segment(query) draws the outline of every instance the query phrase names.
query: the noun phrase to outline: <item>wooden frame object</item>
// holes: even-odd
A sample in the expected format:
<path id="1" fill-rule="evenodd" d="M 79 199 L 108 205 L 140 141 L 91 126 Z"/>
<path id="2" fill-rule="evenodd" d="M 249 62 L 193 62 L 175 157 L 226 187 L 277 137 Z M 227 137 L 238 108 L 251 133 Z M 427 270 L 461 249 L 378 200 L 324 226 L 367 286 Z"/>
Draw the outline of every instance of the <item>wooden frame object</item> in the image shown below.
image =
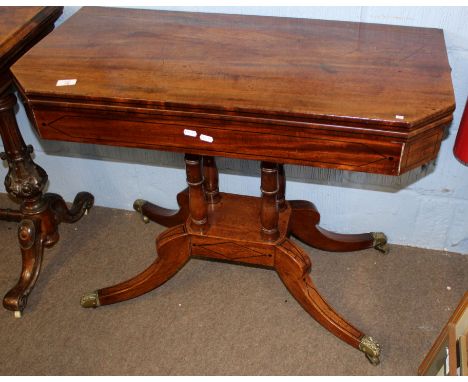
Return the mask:
<path id="1" fill-rule="evenodd" d="M 134 206 L 146 219 L 169 227 L 155 239 L 158 256 L 151 266 L 129 280 L 85 294 L 82 299 L 83 307 L 96 307 L 117 303 L 149 292 L 168 280 L 193 256 L 261 266 L 274 269 L 290 292 L 309 314 L 334 335 L 365 354 L 374 365 L 380 363 L 380 346 L 375 340 L 345 320 L 321 297 L 310 276 L 311 262 L 307 253 L 289 238 L 293 235 L 312 247 L 343 252 L 372 248 L 387 253 L 387 237 L 382 233 L 338 234 L 319 227 L 320 215 L 312 202 L 286 199 L 285 164 L 298 164 L 392 175 L 398 175 L 434 159 L 437 155 L 445 126 L 451 121 L 455 103 L 444 39 L 442 30 L 346 22 L 250 16 L 85 7 L 77 12 L 45 40 L 16 63 L 12 71 L 40 137 L 47 139 L 184 152 L 188 188 L 177 195 L 180 210 L 171 211 L 139 199 Z M 260 196 L 250 197 L 219 192 L 215 156 L 260 160 Z"/>
<path id="2" fill-rule="evenodd" d="M 468 290 L 444 327 L 418 369 L 418 375 L 444 375 L 456 376 L 460 358 L 460 351 L 463 350 L 466 352 L 466 337 L 468 330 Z M 459 349 L 459 344 L 460 338 L 465 341 Z M 466 373 L 466 364 L 464 369 Z M 445 369 L 448 365 L 448 370 Z"/>

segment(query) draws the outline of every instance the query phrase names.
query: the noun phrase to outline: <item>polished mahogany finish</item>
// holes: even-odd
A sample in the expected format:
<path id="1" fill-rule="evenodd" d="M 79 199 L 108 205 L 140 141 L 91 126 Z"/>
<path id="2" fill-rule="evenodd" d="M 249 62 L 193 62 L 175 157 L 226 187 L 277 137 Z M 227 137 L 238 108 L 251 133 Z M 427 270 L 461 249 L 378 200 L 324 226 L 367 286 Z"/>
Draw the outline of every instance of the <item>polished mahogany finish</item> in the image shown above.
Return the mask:
<path id="1" fill-rule="evenodd" d="M 284 164 L 299 164 L 393 175 L 401 174 L 436 157 L 445 126 L 453 119 L 454 96 L 442 30 L 343 22 L 249 16 L 100 8 L 83 8 L 16 64 L 12 70 L 41 138 L 184 152 L 188 187 L 177 195 L 179 211 L 168 210 L 139 199 L 133 206 L 147 220 L 170 227 L 156 239 L 158 256 L 150 267 L 132 279 L 83 295 L 82 306 L 89 307 L 112 304 L 139 296 L 159 286 L 175 274 L 192 256 L 274 268 L 292 295 L 322 325 L 347 343 L 363 351 L 372 363 L 379 363 L 380 348 L 377 342 L 347 322 L 321 297 L 309 275 L 311 264 L 309 257 L 290 237 L 294 236 L 314 247 L 332 251 L 350 251 L 373 247 L 386 253 L 386 236 L 381 233 L 345 235 L 324 230 L 319 225 L 320 215 L 312 203 L 305 201 L 287 201 Z M 243 196 L 220 192 L 214 156 L 260 159 L 260 197 Z"/>
<path id="2" fill-rule="evenodd" d="M 63 7 L 0 7 L 0 133 L 3 141 L 5 152 L 1 154 L 1 159 L 8 162 L 9 169 L 5 181 L 5 186 L 9 195 L 20 202 L 20 209 L 16 211 L 8 209 L 0 209 L 0 219 L 18 222 L 18 239 L 22 257 L 22 269 L 18 283 L 4 296 L 3 307 L 15 311 L 15 316 L 20 316 L 26 305 L 27 299 L 33 288 L 39 275 L 44 248 L 53 246 L 59 239 L 58 227 L 61 222 L 74 223 L 93 205 L 93 197 L 88 193 L 79 193 L 70 210 L 59 195 L 49 193 L 44 195 L 43 191 L 48 179 L 47 173 L 41 167 L 34 163 L 31 157 L 33 150 L 32 146 L 26 146 L 17 125 L 14 108 L 17 101 L 13 92 L 11 76 L 9 69 L 11 64 L 53 29 L 55 20 L 61 15 Z"/>
<path id="3" fill-rule="evenodd" d="M 261 208 L 260 212 L 261 232 L 263 239 L 267 241 L 274 241 L 278 239 L 279 235 L 278 226 L 279 210 L 277 201 L 277 197 L 279 189 L 278 176 L 278 167 L 277 163 L 263 162 L 261 164 Z"/>
<path id="4" fill-rule="evenodd" d="M 195 231 L 201 233 L 205 232 L 208 227 L 207 210 L 207 206 L 204 189 L 204 181 L 201 158 L 196 155 L 186 155 L 185 158 L 187 177 L 187 182 L 189 190 L 189 205 L 190 227 Z"/>
<path id="5" fill-rule="evenodd" d="M 217 203 L 220 201 L 219 186 L 219 182 L 218 171 L 216 163 L 214 157 L 210 156 L 205 156 L 203 159 L 203 163 L 204 189 L 205 193 L 208 203 Z"/>
<path id="6" fill-rule="evenodd" d="M 0 72 L 7 71 L 14 62 L 46 35 L 53 30 L 55 21 L 62 13 L 64 7 L 45 7 L 38 6 L 34 7 L 0 7 L 0 17 L 1 21 L 0 26 Z"/>
<path id="7" fill-rule="evenodd" d="M 41 137 L 48 139 L 159 149 L 202 155 L 244 158 L 393 175 L 401 174 L 436 157 L 445 126 L 451 121 L 455 104 L 448 60 L 442 30 L 435 29 L 317 20 L 123 9 L 83 8 L 18 62 L 12 70 L 26 99 Z M 76 86 L 56 86 L 57 80 L 76 79 Z M 187 129 L 196 132 L 196 136 L 185 134 Z"/>

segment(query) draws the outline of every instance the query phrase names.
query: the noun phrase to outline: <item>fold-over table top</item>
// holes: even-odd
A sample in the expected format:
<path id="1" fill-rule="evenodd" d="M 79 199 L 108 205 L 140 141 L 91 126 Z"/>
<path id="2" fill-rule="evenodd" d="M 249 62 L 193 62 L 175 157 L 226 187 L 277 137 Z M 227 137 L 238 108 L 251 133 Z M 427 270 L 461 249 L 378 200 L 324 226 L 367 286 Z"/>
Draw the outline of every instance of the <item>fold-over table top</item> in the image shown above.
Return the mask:
<path id="1" fill-rule="evenodd" d="M 31 104 L 38 101 L 127 106 L 131 108 L 163 109 L 266 118 L 345 124 L 391 131 L 411 131 L 452 114 L 454 107 L 454 98 L 448 59 L 442 30 L 348 22 L 252 16 L 84 7 L 32 49 L 13 66 L 12 71 L 23 93 Z M 76 85 L 56 86 L 58 80 L 76 79 Z"/>
<path id="2" fill-rule="evenodd" d="M 8 68 L 26 49 L 30 47 L 28 44 L 32 44 L 52 27 L 54 22 L 62 13 L 63 7 L 42 7 L 38 6 L 32 7 L 6 7 L 2 6 L 0 9 L 0 72 Z"/>

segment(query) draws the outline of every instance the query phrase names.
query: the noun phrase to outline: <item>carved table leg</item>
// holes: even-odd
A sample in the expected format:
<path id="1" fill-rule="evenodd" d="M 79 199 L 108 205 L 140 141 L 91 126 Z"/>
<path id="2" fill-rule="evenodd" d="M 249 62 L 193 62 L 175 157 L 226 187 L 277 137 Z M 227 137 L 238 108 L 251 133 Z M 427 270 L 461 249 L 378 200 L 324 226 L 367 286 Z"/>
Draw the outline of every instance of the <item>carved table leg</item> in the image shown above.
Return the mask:
<path id="1" fill-rule="evenodd" d="M 92 207 L 94 203 L 94 197 L 87 192 L 81 192 L 76 195 L 71 208 L 69 209 L 61 196 L 56 194 L 50 193 L 45 194 L 44 197 L 48 204 L 50 209 L 54 212 L 55 218 L 58 222 L 71 223 L 77 222 L 83 215 L 87 215 L 88 212 Z"/>
<path id="2" fill-rule="evenodd" d="M 174 210 L 163 208 L 142 199 L 137 199 L 134 203 L 133 207 L 137 212 L 141 213 L 144 222 L 149 224 L 149 220 L 166 227 L 172 227 L 184 223 L 187 219 L 189 214 L 188 201 L 189 197 L 188 192 L 188 187 L 177 195 L 177 201 L 179 206 L 179 210 Z"/>
<path id="3" fill-rule="evenodd" d="M 18 236 L 22 257 L 22 271 L 19 279 L 17 283 L 5 296 L 3 302 L 4 307 L 15 312 L 15 317 L 21 317 L 21 313 L 24 309 L 26 305 L 28 296 L 34 286 L 40 271 L 44 247 L 44 238 L 42 234 L 40 224 L 36 221 L 25 219 L 21 221 L 18 230 Z"/>
<path id="4" fill-rule="evenodd" d="M 292 209 L 289 229 L 290 233 L 305 243 L 313 247 L 327 251 L 344 252 L 353 251 L 370 248 L 374 248 L 385 254 L 388 253 L 387 237 L 381 232 L 375 232 L 360 234 L 340 234 L 328 231 L 319 226 L 320 215 L 313 203 L 306 201 L 298 200 L 288 201 Z"/>
<path id="5" fill-rule="evenodd" d="M 18 236 L 22 257 L 22 271 L 18 282 L 6 295 L 3 301 L 4 308 L 15 311 L 15 316 L 20 317 L 26 305 L 27 298 L 32 290 L 39 275 L 44 248 L 54 245 L 59 240 L 58 226 L 62 221 L 69 223 L 75 222 L 88 210 L 93 206 L 94 198 L 90 193 L 82 193 L 78 194 L 70 211 L 60 195 L 42 193 L 48 178 L 46 172 L 39 166 L 34 163 L 31 157 L 33 151 L 32 146 L 26 146 L 20 133 L 17 125 L 13 109 L 16 103 L 16 98 L 12 93 L 10 87 L 10 79 L 0 75 L 0 131 L 6 152 L 1 155 L 2 160 L 7 160 L 9 168 L 5 181 L 5 186 L 8 194 L 21 201 L 20 211 L 0 210 L 0 218 L 13 221 L 19 221 Z"/>
<path id="6" fill-rule="evenodd" d="M 284 169 L 284 165 L 278 164 L 279 184 L 279 188 L 277 200 L 278 206 L 281 212 L 289 204 L 292 210 L 288 235 L 292 234 L 303 242 L 313 247 L 327 251 L 344 252 L 360 250 L 370 248 L 374 248 L 387 255 L 388 251 L 387 238 L 385 234 L 381 232 L 375 232 L 359 234 L 339 234 L 324 229 L 319 226 L 320 219 L 320 215 L 313 203 L 301 200 L 294 200 L 286 202 L 285 196 L 286 184 L 286 179 Z"/>
<path id="7" fill-rule="evenodd" d="M 5 308 L 14 311 L 16 317 L 20 317 L 26 305 L 27 299 L 37 280 L 41 267 L 44 247 L 50 247 L 57 243 L 59 239 L 58 227 L 61 222 L 71 223 L 80 219 L 86 211 L 92 207 L 93 203 L 93 198 L 91 194 L 83 192 L 77 195 L 71 209 L 69 209 L 63 200 L 59 195 L 53 194 L 39 195 L 38 199 L 26 199 L 21 206 L 21 213 L 22 219 L 18 228 L 18 236 L 22 257 L 22 271 L 19 279 L 17 283 L 4 297 L 3 304 Z"/>
<path id="8" fill-rule="evenodd" d="M 184 225 L 179 225 L 168 229 L 159 236 L 156 243 L 157 247 L 158 257 L 148 268 L 138 275 L 126 281 L 113 286 L 101 289 L 84 295 L 81 300 L 81 305 L 86 308 L 94 308 L 103 305 L 107 305 L 131 299 L 144 294 L 156 288 L 164 283 L 168 280 L 180 270 L 188 260 L 190 256 L 189 239 Z"/>
<path id="9" fill-rule="evenodd" d="M 309 275 L 311 264 L 308 256 L 301 248 L 297 246 L 288 239 L 285 239 L 281 244 L 276 247 L 275 260 L 275 267 L 280 277 L 290 292 L 307 312 L 323 326 L 338 337 L 352 346 L 364 352 L 371 363 L 377 365 L 380 361 L 380 345 L 370 337 L 366 336 L 350 324 L 333 310 L 318 292 Z"/>
<path id="10" fill-rule="evenodd" d="M 158 257 L 148 268 L 138 275 L 122 283 L 93 292 L 85 294 L 81 300 L 81 305 L 86 308 L 116 303 L 137 297 L 150 291 L 161 285 L 174 275 L 188 260 L 190 256 L 190 240 L 184 223 L 168 229 L 157 237 L 157 247 Z M 187 223 L 194 231 L 203 234 L 208 227 L 207 208 L 203 186 L 204 181 L 202 170 L 201 157 L 196 155 L 185 155 L 187 182 L 189 186 L 189 206 L 190 218 Z"/>
<path id="11" fill-rule="evenodd" d="M 0 220 L 17 222 L 21 221 L 22 217 L 22 215 L 20 211 L 8 209 L 0 209 Z"/>

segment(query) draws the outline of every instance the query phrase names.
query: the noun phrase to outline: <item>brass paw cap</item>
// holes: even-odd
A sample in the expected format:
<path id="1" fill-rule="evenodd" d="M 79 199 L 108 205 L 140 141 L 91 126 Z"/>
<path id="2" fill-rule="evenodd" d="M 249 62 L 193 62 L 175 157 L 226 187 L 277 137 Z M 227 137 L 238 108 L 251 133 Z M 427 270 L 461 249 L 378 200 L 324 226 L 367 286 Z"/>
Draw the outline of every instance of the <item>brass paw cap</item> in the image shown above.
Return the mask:
<path id="1" fill-rule="evenodd" d="M 134 209 L 141 214 L 142 219 L 145 224 L 149 223 L 150 220 L 149 219 L 147 216 L 143 215 L 142 211 L 142 207 L 147 201 L 142 199 L 138 199 L 134 201 L 133 207 Z"/>
<path id="2" fill-rule="evenodd" d="M 374 365 L 378 365 L 380 362 L 380 358 L 381 348 L 379 344 L 372 337 L 368 336 L 363 336 L 359 345 L 359 350 L 360 350 L 365 353 L 366 356 L 370 362 Z"/>
<path id="3" fill-rule="evenodd" d="M 384 254 L 388 254 L 389 250 L 388 243 L 387 245 L 388 240 L 386 235 L 382 232 L 372 232 L 373 242 L 373 247 L 377 250 Z"/>
<path id="4" fill-rule="evenodd" d="M 133 206 L 133 207 L 136 211 L 141 213 L 141 208 L 144 203 L 146 203 L 146 201 L 142 199 L 138 199 L 134 201 Z"/>
<path id="5" fill-rule="evenodd" d="M 81 306 L 85 308 L 95 308 L 99 306 L 100 306 L 99 297 L 97 292 L 96 291 L 94 292 L 88 293 L 82 296 L 81 300 L 80 301 Z"/>

